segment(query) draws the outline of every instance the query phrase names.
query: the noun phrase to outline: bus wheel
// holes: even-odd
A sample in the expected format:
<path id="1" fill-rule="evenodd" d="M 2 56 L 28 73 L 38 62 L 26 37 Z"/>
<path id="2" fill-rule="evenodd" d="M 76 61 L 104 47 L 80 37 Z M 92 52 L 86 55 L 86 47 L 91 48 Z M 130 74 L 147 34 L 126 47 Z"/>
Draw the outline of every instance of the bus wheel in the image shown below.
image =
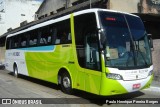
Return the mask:
<path id="1" fill-rule="evenodd" d="M 72 82 L 70 76 L 67 72 L 64 72 L 61 76 L 61 88 L 64 93 L 71 94 L 73 93 L 72 86 Z"/>
<path id="2" fill-rule="evenodd" d="M 14 67 L 14 75 L 17 79 L 18 77 L 18 69 L 16 65 Z"/>

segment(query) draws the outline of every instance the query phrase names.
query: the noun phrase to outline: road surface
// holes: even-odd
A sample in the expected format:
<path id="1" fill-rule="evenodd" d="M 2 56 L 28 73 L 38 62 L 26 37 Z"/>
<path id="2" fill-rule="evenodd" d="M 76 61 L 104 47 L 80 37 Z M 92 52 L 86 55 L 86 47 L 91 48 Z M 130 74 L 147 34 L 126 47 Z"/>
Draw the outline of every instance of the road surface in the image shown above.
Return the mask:
<path id="1" fill-rule="evenodd" d="M 87 93 L 81 91 L 75 90 L 76 93 L 73 95 L 68 95 L 62 92 L 61 93 L 60 87 L 54 84 L 24 76 L 20 76 L 20 78 L 16 78 L 9 72 L 5 70 L 0 70 L 0 98 L 33 98 L 37 99 L 42 98 L 55 98 L 55 100 L 53 99 L 48 99 L 52 101 L 54 100 L 54 103 L 52 104 L 46 104 L 45 107 L 55 107 L 59 106 L 68 107 L 129 107 L 127 106 L 133 107 L 138 106 L 143 107 L 141 106 L 150 107 L 159 107 L 160 105 L 160 104 L 127 104 L 121 103 L 123 104 L 117 104 L 112 101 L 112 104 L 108 103 L 109 104 L 104 103 L 109 97 L 99 97 L 98 96 Z M 124 95 L 114 96 L 114 98 L 119 98 L 119 99 L 123 98 L 123 99 L 128 101 L 129 100 L 134 101 L 131 99 L 135 99 L 138 98 L 139 101 L 140 99 L 139 98 L 156 98 L 151 100 L 156 100 L 158 97 L 160 100 L 160 87 L 158 87 L 159 83 L 155 83 L 155 81 L 151 87 L 151 88 L 145 90 L 132 93 Z M 2 104 L 0 107 L 22 107 L 20 106 L 27 107 L 33 107 L 31 106 L 38 107 L 42 107 L 45 105 L 12 105 Z M 73 102 L 64 102 L 65 103 L 70 103 L 79 102 L 76 104 L 53 104 L 56 103 L 63 103 L 63 99 L 64 100 L 66 100 L 66 98 L 74 99 L 73 100 Z M 98 98 L 100 99 L 98 101 L 97 97 Z M 141 99 L 144 100 L 146 99 Z"/>

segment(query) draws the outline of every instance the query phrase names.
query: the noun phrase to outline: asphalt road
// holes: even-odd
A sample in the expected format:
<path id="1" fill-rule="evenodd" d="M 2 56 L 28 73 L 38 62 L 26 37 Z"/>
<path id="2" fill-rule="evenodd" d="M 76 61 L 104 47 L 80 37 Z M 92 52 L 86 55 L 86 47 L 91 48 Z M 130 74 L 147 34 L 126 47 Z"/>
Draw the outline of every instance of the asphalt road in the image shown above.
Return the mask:
<path id="1" fill-rule="evenodd" d="M 100 107 L 98 106 L 107 107 L 133 107 L 141 106 L 150 107 L 159 107 L 160 105 L 160 104 L 129 104 L 123 103 L 119 104 L 112 102 L 112 104 L 108 103 L 109 104 L 104 103 L 106 100 L 110 98 L 111 97 L 101 97 L 87 93 L 81 91 L 75 90 L 75 94 L 73 95 L 68 95 L 62 92 L 61 93 L 60 87 L 54 84 L 24 76 L 21 75 L 20 78 L 16 78 L 9 72 L 4 70 L 0 70 L 0 98 L 36 98 L 34 99 L 43 98 L 56 98 L 54 99 L 49 99 L 51 103 L 52 101 L 55 102 L 52 104 L 40 105 L 10 105 L 4 104 L 6 105 L 0 105 L 0 107 L 22 107 L 20 106 L 27 107 L 33 107 L 31 106 L 38 107 L 44 107 L 42 106 L 49 107 L 64 107 Z M 153 84 L 151 87 L 151 88 L 145 90 L 132 93 L 123 95 L 113 96 L 113 98 L 123 99 L 128 101 L 129 100 L 133 101 L 132 99 L 138 98 L 139 101 L 140 99 L 139 98 L 156 98 L 150 100 L 156 100 L 158 97 L 160 100 L 160 87 L 158 87 L 159 83 L 153 82 Z M 55 103 L 59 103 L 63 103 L 63 102 L 67 104 L 54 104 Z M 72 99 L 72 102 L 67 100 L 68 98 Z M 141 99 L 144 100 L 146 101 L 146 99 Z M 69 103 L 73 103 L 73 104 L 68 104 Z M 75 103 L 73 102 L 77 103 L 78 104 L 74 104 Z"/>

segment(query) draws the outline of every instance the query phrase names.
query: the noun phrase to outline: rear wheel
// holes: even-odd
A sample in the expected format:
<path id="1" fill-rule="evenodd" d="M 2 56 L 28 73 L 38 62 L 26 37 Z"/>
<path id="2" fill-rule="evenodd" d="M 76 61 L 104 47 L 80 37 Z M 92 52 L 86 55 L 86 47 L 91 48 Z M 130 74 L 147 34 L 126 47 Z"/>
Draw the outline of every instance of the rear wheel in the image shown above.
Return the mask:
<path id="1" fill-rule="evenodd" d="M 61 87 L 62 91 L 68 94 L 72 94 L 73 93 L 72 86 L 72 82 L 70 76 L 67 72 L 63 72 L 65 73 L 62 73 L 61 78 Z"/>
<path id="2" fill-rule="evenodd" d="M 18 69 L 16 65 L 14 67 L 14 75 L 17 79 L 18 77 Z"/>

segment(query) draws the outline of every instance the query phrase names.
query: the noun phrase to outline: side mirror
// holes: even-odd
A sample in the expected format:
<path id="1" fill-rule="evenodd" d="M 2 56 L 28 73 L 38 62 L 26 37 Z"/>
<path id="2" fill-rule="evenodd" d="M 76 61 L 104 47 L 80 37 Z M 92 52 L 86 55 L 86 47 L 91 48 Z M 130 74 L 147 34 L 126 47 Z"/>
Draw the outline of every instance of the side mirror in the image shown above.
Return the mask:
<path id="1" fill-rule="evenodd" d="M 100 35 L 100 48 L 101 50 L 105 50 L 106 40 L 105 31 L 104 33 L 103 29 L 99 29 L 98 31 Z"/>
<path id="2" fill-rule="evenodd" d="M 153 43 L 152 34 L 146 34 L 148 35 L 150 48 L 153 48 Z"/>

